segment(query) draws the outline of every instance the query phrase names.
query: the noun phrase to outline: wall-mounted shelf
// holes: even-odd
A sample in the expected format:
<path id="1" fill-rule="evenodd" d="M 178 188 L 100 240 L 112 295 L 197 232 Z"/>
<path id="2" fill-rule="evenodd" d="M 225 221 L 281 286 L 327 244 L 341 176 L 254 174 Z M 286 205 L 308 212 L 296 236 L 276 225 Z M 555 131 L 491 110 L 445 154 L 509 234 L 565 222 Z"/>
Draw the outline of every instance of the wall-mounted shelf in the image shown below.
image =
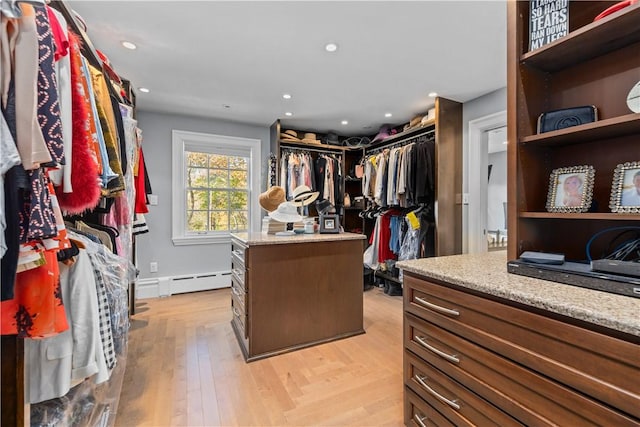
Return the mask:
<path id="1" fill-rule="evenodd" d="M 531 52 L 527 52 L 519 58 L 522 63 L 536 68 L 543 71 L 558 71 L 562 69 L 623 47 L 636 43 L 640 41 L 640 26 L 636 25 L 640 17 L 640 3 L 635 5 L 627 7 L 600 20 L 586 25 L 551 43 Z"/>
<path id="2" fill-rule="evenodd" d="M 640 134 L 640 113 L 634 113 L 581 125 L 521 138 L 521 142 L 527 144 L 555 144 L 553 145 L 584 143 L 605 138 L 612 138 Z"/>

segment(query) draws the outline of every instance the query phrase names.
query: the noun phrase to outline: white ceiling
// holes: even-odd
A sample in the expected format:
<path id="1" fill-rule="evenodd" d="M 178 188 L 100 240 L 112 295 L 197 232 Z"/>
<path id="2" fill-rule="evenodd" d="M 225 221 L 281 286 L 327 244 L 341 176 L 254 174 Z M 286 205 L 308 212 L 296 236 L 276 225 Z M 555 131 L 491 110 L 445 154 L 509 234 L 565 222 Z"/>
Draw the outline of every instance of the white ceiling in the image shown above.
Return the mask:
<path id="1" fill-rule="evenodd" d="M 92 43 L 108 56 L 116 71 L 139 87 L 150 88 L 149 94 L 137 92 L 138 109 L 212 118 L 268 126 L 280 117 L 286 127 L 323 132 L 333 130 L 343 135 L 373 134 L 383 122 L 398 125 L 433 107 L 434 101 L 427 93 L 434 91 L 443 97 L 464 102 L 506 86 L 506 1 L 126 1 L 86 1 L 67 1 L 85 20 Z M 120 43 L 126 39 L 138 45 L 137 51 L 125 50 Z M 337 42 L 339 50 L 331 54 L 323 50 L 327 42 Z M 291 93 L 292 100 L 282 99 L 283 93 Z M 294 116 L 286 118 L 285 111 L 292 111 Z M 349 125 L 340 125 L 341 120 L 349 120 Z M 394 114 L 390 119 L 383 116 L 388 112 Z"/>

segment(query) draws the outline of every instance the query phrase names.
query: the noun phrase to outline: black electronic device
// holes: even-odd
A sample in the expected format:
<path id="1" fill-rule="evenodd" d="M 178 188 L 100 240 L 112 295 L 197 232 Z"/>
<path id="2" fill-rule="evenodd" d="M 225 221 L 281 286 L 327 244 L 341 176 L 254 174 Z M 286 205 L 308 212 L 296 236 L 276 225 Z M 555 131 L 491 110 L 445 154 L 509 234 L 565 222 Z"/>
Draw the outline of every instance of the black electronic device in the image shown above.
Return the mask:
<path id="1" fill-rule="evenodd" d="M 586 264 L 573 262 L 566 262 L 562 265 L 531 263 L 519 259 L 507 262 L 507 269 L 509 273 L 566 284 L 602 291 L 626 296 L 640 298 L 640 278 L 637 278 L 615 274 L 592 271 L 590 264 Z"/>
<path id="2" fill-rule="evenodd" d="M 640 262 L 636 261 L 626 261 L 605 259 L 591 261 L 591 269 L 595 271 L 605 272 L 627 276 L 640 277 Z"/>
<path id="3" fill-rule="evenodd" d="M 525 251 L 520 255 L 520 259 L 524 261 L 539 264 L 547 264 L 560 265 L 565 262 L 565 258 L 563 254 L 557 254 L 537 252 L 529 251 Z"/>

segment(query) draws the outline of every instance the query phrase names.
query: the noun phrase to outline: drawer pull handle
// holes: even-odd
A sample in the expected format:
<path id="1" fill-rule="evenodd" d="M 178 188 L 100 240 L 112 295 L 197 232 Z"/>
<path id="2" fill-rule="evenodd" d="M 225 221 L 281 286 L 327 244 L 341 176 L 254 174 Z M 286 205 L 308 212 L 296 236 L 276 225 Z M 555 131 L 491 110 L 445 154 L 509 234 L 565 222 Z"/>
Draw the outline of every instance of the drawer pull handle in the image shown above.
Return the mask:
<path id="1" fill-rule="evenodd" d="M 452 408 L 456 410 L 460 410 L 460 405 L 455 402 L 454 400 L 450 400 L 441 395 L 425 383 L 426 377 L 421 377 L 417 375 L 414 375 L 414 379 L 428 392 L 433 396 L 448 405 Z"/>
<path id="2" fill-rule="evenodd" d="M 232 290 L 233 294 L 234 294 L 239 297 L 241 296 L 241 293 L 237 290 L 235 286 L 232 286 Z"/>
<path id="3" fill-rule="evenodd" d="M 442 351 L 431 345 L 427 342 L 425 337 L 421 337 L 416 335 L 413 339 L 428 350 L 442 357 L 451 362 L 456 363 L 460 362 L 459 358 L 455 355 L 451 355 Z"/>
<path id="4" fill-rule="evenodd" d="M 416 413 L 415 415 L 414 413 L 414 418 L 417 424 L 421 427 L 427 427 L 424 421 L 428 421 L 428 418 L 425 416 L 422 417 Z"/>
<path id="5" fill-rule="evenodd" d="M 235 316 L 239 318 L 241 317 L 241 313 L 234 307 L 233 308 L 233 312 Z"/>
<path id="6" fill-rule="evenodd" d="M 424 306 L 431 309 L 441 313 L 446 314 L 453 316 L 459 316 L 459 312 L 455 310 L 442 307 L 435 304 L 431 303 L 425 299 L 420 297 L 415 297 L 414 299 Z"/>

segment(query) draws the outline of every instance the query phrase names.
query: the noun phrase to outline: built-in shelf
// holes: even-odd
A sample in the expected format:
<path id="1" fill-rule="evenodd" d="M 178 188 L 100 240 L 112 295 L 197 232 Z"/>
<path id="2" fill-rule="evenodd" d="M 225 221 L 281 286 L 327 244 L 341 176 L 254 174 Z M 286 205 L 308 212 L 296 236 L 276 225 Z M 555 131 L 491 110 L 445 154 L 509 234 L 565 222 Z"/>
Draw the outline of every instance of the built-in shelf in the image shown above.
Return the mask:
<path id="1" fill-rule="evenodd" d="M 395 141 L 401 141 L 409 138 L 418 136 L 422 134 L 431 132 L 435 131 L 435 119 L 426 122 L 419 127 L 415 128 L 392 135 L 388 137 L 381 141 L 380 141 L 363 148 L 367 151 L 392 144 Z"/>
<path id="2" fill-rule="evenodd" d="M 521 57 L 522 63 L 544 71 L 557 71 L 576 64 L 640 41 L 640 27 L 636 25 L 640 15 L 640 3 L 627 7 L 602 19 L 584 26 L 570 33 L 566 36 L 533 51 L 525 53 Z"/>
<path id="3" fill-rule="evenodd" d="M 519 215 L 520 218 L 553 219 L 570 220 L 604 220 L 613 221 L 620 220 L 618 221 L 640 220 L 640 214 L 597 213 L 560 213 L 538 212 L 520 212 Z"/>
<path id="4" fill-rule="evenodd" d="M 535 135 L 528 136 L 521 138 L 521 142 L 527 144 L 541 144 L 566 145 L 589 142 L 596 140 L 614 138 L 629 135 L 635 135 L 640 134 L 640 113 L 632 113 L 626 115 L 598 121 L 581 125 Z"/>
<path id="5" fill-rule="evenodd" d="M 353 149 L 349 147 L 338 146 L 325 144 L 317 144 L 311 143 L 290 141 L 284 140 L 280 140 L 280 144 L 282 148 L 292 147 L 299 148 L 315 150 L 329 151 L 333 150 L 342 152 L 346 151 L 350 151 Z"/>

